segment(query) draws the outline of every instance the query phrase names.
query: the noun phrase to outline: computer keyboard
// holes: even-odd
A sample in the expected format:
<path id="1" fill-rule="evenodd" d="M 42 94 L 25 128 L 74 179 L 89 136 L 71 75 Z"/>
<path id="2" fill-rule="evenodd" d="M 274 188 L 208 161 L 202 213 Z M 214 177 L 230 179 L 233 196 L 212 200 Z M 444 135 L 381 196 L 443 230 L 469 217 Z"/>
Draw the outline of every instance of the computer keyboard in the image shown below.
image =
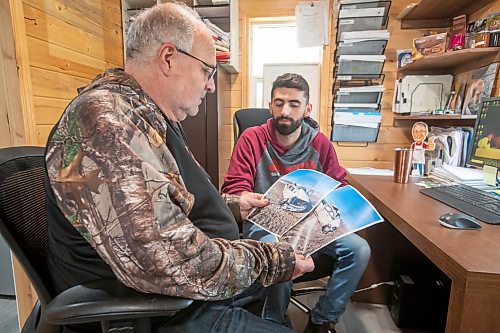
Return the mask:
<path id="1" fill-rule="evenodd" d="M 477 218 L 485 222 L 493 224 L 500 224 L 500 198 L 494 194 L 490 194 L 484 191 L 462 184 L 454 185 L 439 186 L 431 188 L 421 189 L 420 192 L 446 204 L 467 214 Z"/>

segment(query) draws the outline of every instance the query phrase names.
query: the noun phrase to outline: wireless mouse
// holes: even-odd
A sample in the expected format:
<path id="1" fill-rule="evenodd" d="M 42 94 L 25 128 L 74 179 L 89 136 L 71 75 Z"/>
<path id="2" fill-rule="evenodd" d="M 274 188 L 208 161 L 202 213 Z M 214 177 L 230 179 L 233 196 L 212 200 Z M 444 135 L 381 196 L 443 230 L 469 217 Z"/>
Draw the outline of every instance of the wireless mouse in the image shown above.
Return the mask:
<path id="1" fill-rule="evenodd" d="M 439 219 L 440 224 L 446 227 L 456 229 L 463 229 L 467 230 L 480 229 L 481 227 L 480 223 L 473 217 L 465 214 L 451 213 L 443 214 Z"/>

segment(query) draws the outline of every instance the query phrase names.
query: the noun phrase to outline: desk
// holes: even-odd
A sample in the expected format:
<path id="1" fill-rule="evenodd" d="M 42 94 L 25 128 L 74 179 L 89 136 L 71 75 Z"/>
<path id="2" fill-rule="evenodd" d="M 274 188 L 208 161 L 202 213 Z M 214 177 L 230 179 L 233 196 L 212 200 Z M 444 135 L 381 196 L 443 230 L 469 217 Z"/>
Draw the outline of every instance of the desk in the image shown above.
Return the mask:
<path id="1" fill-rule="evenodd" d="M 395 184 L 392 177 L 376 176 L 349 175 L 348 179 L 376 208 L 384 217 L 394 227 L 452 280 L 446 328 L 446 333 L 458 332 L 463 333 L 500 332 L 500 225 L 490 225 L 482 222 L 482 229 L 478 231 L 455 230 L 443 227 L 438 222 L 438 217 L 445 213 L 456 210 L 418 192 L 419 187 L 414 184 L 415 180 L 411 178 L 408 184 Z"/>

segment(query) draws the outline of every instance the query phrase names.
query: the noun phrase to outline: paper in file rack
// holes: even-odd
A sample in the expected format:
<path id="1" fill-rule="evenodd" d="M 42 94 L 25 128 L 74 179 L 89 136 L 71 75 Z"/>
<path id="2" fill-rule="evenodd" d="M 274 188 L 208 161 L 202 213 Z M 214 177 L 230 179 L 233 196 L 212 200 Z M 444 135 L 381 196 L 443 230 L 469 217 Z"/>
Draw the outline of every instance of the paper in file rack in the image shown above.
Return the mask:
<path id="1" fill-rule="evenodd" d="M 342 5 L 352 4 L 369 3 L 375 3 L 380 2 L 380 0 L 340 0 L 339 4 Z M 385 2 L 386 1 L 381 1 L 383 2 Z"/>
<path id="2" fill-rule="evenodd" d="M 334 103 L 334 110 L 335 114 L 339 113 L 340 112 L 345 113 L 343 112 L 358 113 L 375 113 L 379 114 L 377 111 L 379 105 L 375 103 Z"/>
<path id="3" fill-rule="evenodd" d="M 365 34 L 359 35 L 355 34 L 353 38 L 343 38 L 338 44 L 337 51 L 337 55 L 380 55 L 384 54 L 387 43 L 390 35 L 385 29 L 385 33 L 379 33 L 376 31 L 369 31 L 365 31 L 364 30 Z M 341 35 L 343 36 L 351 34 L 353 32 L 346 32 Z"/>
<path id="4" fill-rule="evenodd" d="M 340 55 L 339 58 L 338 76 L 360 76 L 368 78 L 375 78 L 381 75 L 384 64 L 386 58 L 385 55 Z"/>
<path id="5" fill-rule="evenodd" d="M 381 121 L 381 114 L 378 112 L 335 112 L 334 117 L 334 124 L 341 125 L 345 125 L 362 127 L 373 128 L 378 128 Z"/>
<path id="6" fill-rule="evenodd" d="M 339 19 L 348 18 L 372 17 L 374 17 L 384 16 L 385 11 L 385 7 L 377 7 L 373 8 L 351 9 L 341 9 L 339 12 Z"/>
<path id="7" fill-rule="evenodd" d="M 343 32 L 340 36 L 340 41 L 347 43 L 350 43 L 358 41 L 375 40 L 387 40 L 390 38 L 390 34 L 388 30 L 364 30 L 362 31 L 355 31 Z"/>
<path id="8" fill-rule="evenodd" d="M 377 112 L 336 112 L 334 115 L 334 121 L 331 138 L 331 141 L 356 142 L 372 142 L 376 141 L 377 136 L 381 120 L 381 114 Z"/>
<path id="9" fill-rule="evenodd" d="M 342 87 L 337 90 L 335 103 L 371 103 L 379 104 L 383 93 L 384 89 L 383 85 L 375 85 L 371 86 L 347 87 Z"/>
<path id="10" fill-rule="evenodd" d="M 337 32 L 337 36 L 341 36 L 343 32 L 357 31 L 370 30 L 385 29 L 384 22 L 386 20 L 384 15 L 379 16 L 375 16 L 353 17 L 338 18 Z M 345 13 L 342 15 L 350 15 Z"/>

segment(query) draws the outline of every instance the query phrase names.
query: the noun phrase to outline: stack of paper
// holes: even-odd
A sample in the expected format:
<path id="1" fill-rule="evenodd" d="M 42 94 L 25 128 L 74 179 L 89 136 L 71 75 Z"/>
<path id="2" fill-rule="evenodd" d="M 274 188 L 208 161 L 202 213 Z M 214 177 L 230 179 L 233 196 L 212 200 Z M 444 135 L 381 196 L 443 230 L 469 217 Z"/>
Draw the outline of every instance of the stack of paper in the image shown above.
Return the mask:
<path id="1" fill-rule="evenodd" d="M 368 17 L 377 17 L 384 16 L 385 11 L 385 7 L 375 7 L 377 8 L 373 8 L 351 9 L 341 9 L 339 12 L 339 17 L 340 19 L 347 18 Z"/>
<path id="2" fill-rule="evenodd" d="M 342 87 L 337 90 L 336 95 L 336 103 L 359 103 L 366 104 L 364 103 L 377 104 L 377 109 L 384 89 L 383 85 L 375 85 L 373 86 L 366 86 L 346 87 Z"/>
<path id="3" fill-rule="evenodd" d="M 381 114 L 378 112 L 336 112 L 334 115 L 334 124 L 339 125 L 354 126 L 372 128 L 378 128 L 381 121 Z"/>
<path id="4" fill-rule="evenodd" d="M 441 167 L 435 168 L 429 176 L 429 177 L 438 181 L 441 183 L 449 184 L 450 183 L 460 183 L 472 181 L 483 181 L 483 174 L 482 170 L 469 168 L 451 166 L 445 164 Z"/>
<path id="5" fill-rule="evenodd" d="M 341 5 L 350 4 L 366 3 L 371 2 L 377 2 L 380 0 L 340 0 L 339 4 Z"/>
<path id="6" fill-rule="evenodd" d="M 340 41 L 347 43 L 353 43 L 362 41 L 373 40 L 388 40 L 390 37 L 390 33 L 386 30 L 367 30 L 363 31 L 350 31 L 341 33 Z"/>
<path id="7" fill-rule="evenodd" d="M 377 112 L 378 106 L 378 104 L 374 103 L 334 103 L 334 111 L 335 113 L 340 112 Z"/>
<path id="8" fill-rule="evenodd" d="M 337 91 L 344 93 L 357 93 L 376 92 L 383 92 L 384 90 L 384 86 L 382 85 L 375 85 L 371 86 L 367 86 L 347 87 L 342 87 Z"/>
<path id="9" fill-rule="evenodd" d="M 205 18 L 203 20 L 206 26 L 210 29 L 212 33 L 212 37 L 216 46 L 216 57 L 217 61 L 225 62 L 230 60 L 230 54 L 229 50 L 230 46 L 230 37 L 229 33 L 225 32 L 216 25 L 212 23 L 209 19 Z"/>

